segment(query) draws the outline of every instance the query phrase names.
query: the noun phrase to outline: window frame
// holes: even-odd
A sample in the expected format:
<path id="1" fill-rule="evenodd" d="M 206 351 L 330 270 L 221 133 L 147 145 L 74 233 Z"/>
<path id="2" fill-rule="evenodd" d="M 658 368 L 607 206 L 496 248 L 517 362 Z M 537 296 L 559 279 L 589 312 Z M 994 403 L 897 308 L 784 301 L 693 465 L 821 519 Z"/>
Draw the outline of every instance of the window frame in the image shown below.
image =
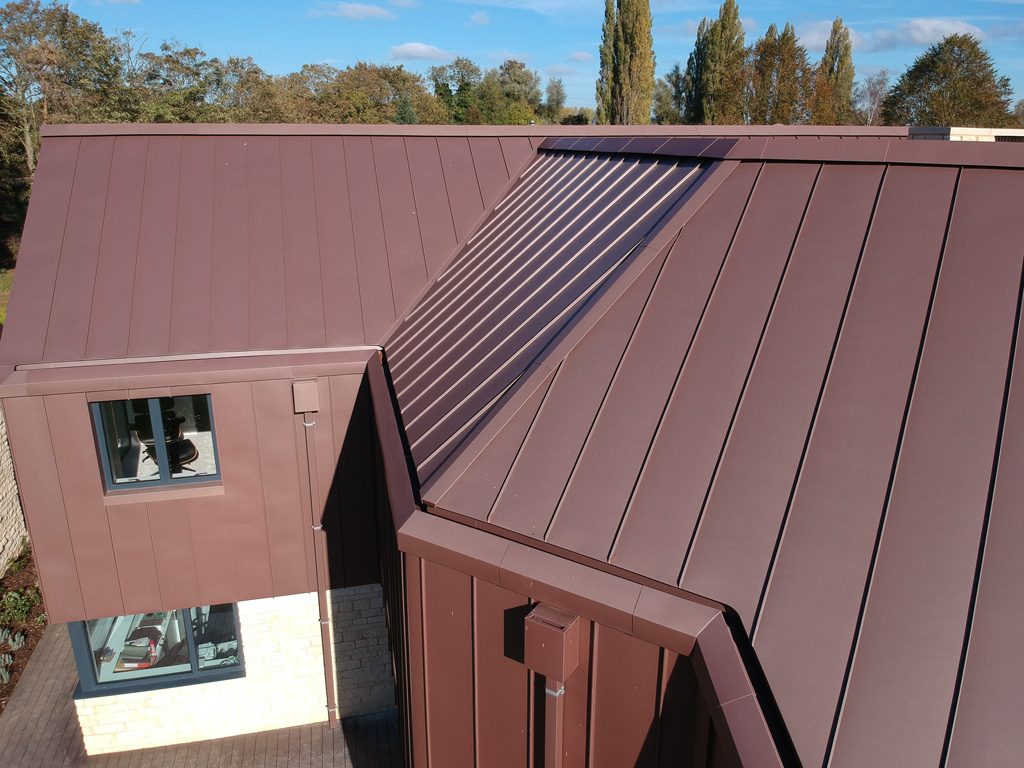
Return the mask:
<path id="1" fill-rule="evenodd" d="M 238 665 L 226 668 L 203 669 L 199 667 L 198 651 L 192 627 L 192 612 L 195 608 L 171 609 L 181 611 L 185 618 L 184 624 L 189 650 L 189 659 L 191 670 L 156 676 L 101 682 L 97 679 L 86 621 L 69 622 L 67 626 L 80 683 L 73 694 L 76 699 L 158 690 L 240 678 L 245 677 L 245 662 L 243 644 L 238 616 L 237 603 L 230 603 L 237 642 Z"/>
<path id="2" fill-rule="evenodd" d="M 94 435 L 106 492 L 143 491 L 149 489 L 158 489 L 200 483 L 221 483 L 222 474 L 211 393 L 197 392 L 190 394 L 178 394 L 171 397 L 206 397 L 210 433 L 216 472 L 211 474 L 175 477 L 171 475 L 160 408 L 160 397 L 122 399 L 98 401 L 89 403 Z M 159 474 L 158 478 L 138 482 L 116 483 L 114 478 L 107 447 L 107 437 L 100 408 L 106 402 L 124 402 L 143 399 L 147 402 Z"/>

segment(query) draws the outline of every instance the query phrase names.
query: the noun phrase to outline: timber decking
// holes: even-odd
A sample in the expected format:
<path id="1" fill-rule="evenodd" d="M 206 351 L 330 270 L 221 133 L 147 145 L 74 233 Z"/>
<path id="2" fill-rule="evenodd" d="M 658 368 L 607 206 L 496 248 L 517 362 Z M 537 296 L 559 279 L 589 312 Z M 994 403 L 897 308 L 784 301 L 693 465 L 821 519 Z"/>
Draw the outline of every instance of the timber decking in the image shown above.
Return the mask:
<path id="1" fill-rule="evenodd" d="M 342 728 L 330 731 L 325 723 L 144 750 L 86 757 L 71 697 L 78 679 L 67 633 L 62 625 L 52 625 L 46 630 L 0 720 L 0 768 L 223 768 L 372 768 L 403 765 L 396 711 L 346 720 Z"/>

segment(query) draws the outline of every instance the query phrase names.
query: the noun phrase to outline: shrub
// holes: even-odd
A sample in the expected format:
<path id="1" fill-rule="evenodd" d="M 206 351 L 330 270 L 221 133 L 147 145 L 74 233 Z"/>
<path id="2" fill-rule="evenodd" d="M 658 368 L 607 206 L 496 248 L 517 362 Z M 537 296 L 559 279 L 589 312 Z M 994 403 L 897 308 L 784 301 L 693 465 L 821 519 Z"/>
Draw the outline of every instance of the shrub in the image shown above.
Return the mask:
<path id="1" fill-rule="evenodd" d="M 8 646 L 12 651 L 16 651 L 22 648 L 26 642 L 26 636 L 22 633 L 18 633 L 10 636 L 8 640 Z"/>
<path id="2" fill-rule="evenodd" d="M 33 608 L 41 602 L 41 595 L 36 587 L 26 587 L 21 589 L 9 591 L 0 598 L 0 623 L 12 623 L 17 622 L 22 623 L 27 620 Z"/>

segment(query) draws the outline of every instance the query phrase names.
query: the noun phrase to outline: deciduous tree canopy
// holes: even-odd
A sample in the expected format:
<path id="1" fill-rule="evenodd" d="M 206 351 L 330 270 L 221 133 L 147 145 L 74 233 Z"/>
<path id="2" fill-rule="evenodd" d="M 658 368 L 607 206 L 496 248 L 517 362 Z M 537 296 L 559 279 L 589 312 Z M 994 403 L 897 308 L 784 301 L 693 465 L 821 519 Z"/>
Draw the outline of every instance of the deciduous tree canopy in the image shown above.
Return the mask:
<path id="1" fill-rule="evenodd" d="M 885 98 L 882 109 L 885 122 L 894 125 L 996 127 L 1009 125 L 1012 121 L 1010 114 L 1012 91 L 1009 79 L 997 73 L 990 57 L 976 38 L 968 34 L 949 35 L 922 54 L 900 78 Z"/>

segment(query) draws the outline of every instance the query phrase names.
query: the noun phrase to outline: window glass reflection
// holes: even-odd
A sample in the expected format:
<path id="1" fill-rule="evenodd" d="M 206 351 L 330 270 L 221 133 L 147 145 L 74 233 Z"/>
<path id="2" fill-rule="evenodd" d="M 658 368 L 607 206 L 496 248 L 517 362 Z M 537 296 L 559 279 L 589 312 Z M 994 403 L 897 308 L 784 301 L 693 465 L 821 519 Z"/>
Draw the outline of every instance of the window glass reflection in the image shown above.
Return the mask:
<path id="1" fill-rule="evenodd" d="M 191 670 L 188 641 L 185 629 L 183 611 L 177 610 L 106 618 L 85 622 L 97 683 L 174 674 Z"/>

